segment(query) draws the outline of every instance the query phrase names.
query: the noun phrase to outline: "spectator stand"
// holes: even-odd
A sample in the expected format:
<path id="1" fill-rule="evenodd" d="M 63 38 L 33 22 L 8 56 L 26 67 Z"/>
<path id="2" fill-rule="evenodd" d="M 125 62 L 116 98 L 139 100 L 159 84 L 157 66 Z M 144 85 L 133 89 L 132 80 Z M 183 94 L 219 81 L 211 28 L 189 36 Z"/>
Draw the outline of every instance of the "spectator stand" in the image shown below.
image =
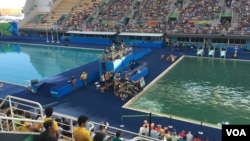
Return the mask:
<path id="1" fill-rule="evenodd" d="M 8 114 L 8 116 L 0 116 L 0 120 L 2 124 L 0 124 L 0 132 L 4 132 L 6 134 L 0 134 L 1 138 L 6 138 L 4 135 L 10 133 L 11 133 L 11 136 L 20 137 L 17 139 L 23 138 L 23 140 L 31 140 L 38 136 L 41 132 L 36 132 L 24 130 L 19 130 L 18 126 L 25 127 L 24 122 L 32 124 L 41 123 L 45 122 L 41 119 L 45 116 L 44 110 L 40 103 L 33 101 L 12 96 L 7 96 L 0 101 L 0 108 L 4 105 L 10 105 L 6 110 L 7 111 L 3 111 L 2 110 L 3 114 Z M 59 140 L 73 140 L 73 130 L 76 126 L 77 121 L 77 117 L 72 117 L 74 116 L 62 114 L 54 111 L 52 117 L 52 118 L 56 120 L 59 126 Z M 148 141 L 159 140 L 155 139 L 140 134 L 125 130 L 121 128 L 114 127 L 111 125 L 107 124 L 107 137 L 115 136 L 115 131 L 121 131 L 122 133 L 121 137 L 125 140 L 143 140 Z M 88 121 L 87 126 L 86 125 L 87 130 L 94 134 L 99 131 L 98 128 L 103 125 L 103 123 L 92 121 Z M 30 119 L 22 116 L 17 113 L 28 113 L 32 115 Z"/>

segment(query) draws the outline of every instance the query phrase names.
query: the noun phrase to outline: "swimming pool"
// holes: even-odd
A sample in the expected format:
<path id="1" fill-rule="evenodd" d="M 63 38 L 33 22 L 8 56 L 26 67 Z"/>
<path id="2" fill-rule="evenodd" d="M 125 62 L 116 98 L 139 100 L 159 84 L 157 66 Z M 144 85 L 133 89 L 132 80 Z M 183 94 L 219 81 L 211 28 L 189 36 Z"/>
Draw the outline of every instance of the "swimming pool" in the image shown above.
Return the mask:
<path id="1" fill-rule="evenodd" d="M 3 81 L 21 85 L 25 85 L 27 82 L 27 80 L 32 80 L 34 79 L 41 80 L 58 74 L 89 63 L 93 61 L 98 60 L 98 56 L 104 51 L 102 50 L 97 50 L 80 48 L 57 46 L 34 45 L 28 44 L 10 43 L 6 43 L 2 42 L 0 45 L 0 69 L 1 67 L 0 76 L 0 81 Z"/>
<path id="2" fill-rule="evenodd" d="M 135 109 L 155 113 L 161 113 L 168 116 L 171 115 L 181 119 L 193 120 L 198 123 L 201 121 L 217 126 L 219 124 L 227 122 L 231 124 L 249 124 L 250 118 L 250 74 L 249 61 L 240 61 L 236 60 L 195 57 L 184 57 L 182 60 L 170 69 L 166 70 L 162 76 L 157 80 L 149 85 L 141 96 L 135 99 L 135 101 L 127 105 L 128 106 Z"/>

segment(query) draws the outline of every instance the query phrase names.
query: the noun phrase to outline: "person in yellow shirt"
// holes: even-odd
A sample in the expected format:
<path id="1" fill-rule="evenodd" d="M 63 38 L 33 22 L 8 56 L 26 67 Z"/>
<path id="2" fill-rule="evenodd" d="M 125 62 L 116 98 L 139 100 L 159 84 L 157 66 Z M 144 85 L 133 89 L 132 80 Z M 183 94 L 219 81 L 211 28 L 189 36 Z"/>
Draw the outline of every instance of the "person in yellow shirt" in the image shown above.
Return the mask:
<path id="1" fill-rule="evenodd" d="M 81 115 L 83 116 L 79 116 L 77 121 L 78 123 L 78 127 L 75 127 L 73 131 L 73 136 L 75 141 L 92 141 L 92 138 L 90 132 L 86 129 L 87 121 L 88 123 L 88 118 L 89 117 L 85 116 Z"/>
<path id="2" fill-rule="evenodd" d="M 53 121 L 52 132 L 53 130 L 53 135 L 58 138 L 59 136 L 59 130 L 58 123 L 54 120 L 53 120 L 52 116 L 53 112 L 53 108 L 52 107 L 48 107 L 45 109 L 45 113 L 46 117 L 43 118 L 44 123 L 45 122 L 49 120 L 52 120 Z M 35 126 L 36 131 L 42 131 L 43 127 L 43 124 L 41 123 L 36 123 Z"/>
<path id="3" fill-rule="evenodd" d="M 28 121 L 24 121 L 22 127 L 21 126 L 21 131 L 26 132 L 30 132 L 34 131 L 33 128 L 32 123 Z M 25 112 L 24 116 L 25 114 L 25 119 L 31 119 L 31 114 L 29 112 Z"/>
<path id="4" fill-rule="evenodd" d="M 53 120 L 48 120 L 43 123 L 43 127 L 45 128 L 45 131 L 41 132 L 39 136 L 35 136 L 33 137 L 33 141 L 58 141 L 58 137 L 57 139 L 53 134 Z"/>
<path id="5" fill-rule="evenodd" d="M 89 75 L 85 72 L 83 72 L 80 77 L 80 81 L 81 79 L 85 85 L 86 87 L 87 85 L 87 75 Z"/>

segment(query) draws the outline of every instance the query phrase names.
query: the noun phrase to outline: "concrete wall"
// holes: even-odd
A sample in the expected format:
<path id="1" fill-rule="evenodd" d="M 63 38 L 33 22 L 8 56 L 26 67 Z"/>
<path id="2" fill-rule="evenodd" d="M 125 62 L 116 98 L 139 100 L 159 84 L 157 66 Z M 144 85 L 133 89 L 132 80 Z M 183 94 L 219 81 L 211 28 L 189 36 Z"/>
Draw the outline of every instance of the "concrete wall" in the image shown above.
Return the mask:
<path id="1" fill-rule="evenodd" d="M 23 9 L 24 16 L 25 16 L 23 20 L 18 23 L 18 26 L 21 27 L 33 18 L 39 13 L 46 13 L 51 11 L 52 0 L 27 0 Z"/>

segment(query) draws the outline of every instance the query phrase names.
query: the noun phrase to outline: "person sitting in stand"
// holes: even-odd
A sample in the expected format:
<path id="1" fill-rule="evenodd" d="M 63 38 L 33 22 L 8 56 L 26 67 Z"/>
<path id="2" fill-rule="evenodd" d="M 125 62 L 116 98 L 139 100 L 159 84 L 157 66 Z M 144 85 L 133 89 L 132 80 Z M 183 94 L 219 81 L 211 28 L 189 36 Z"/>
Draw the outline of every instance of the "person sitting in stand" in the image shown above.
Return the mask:
<path id="1" fill-rule="evenodd" d="M 41 132 L 39 136 L 36 136 L 34 140 L 37 141 L 56 141 L 58 140 L 57 137 L 56 138 L 53 134 L 53 120 L 48 120 L 43 123 L 43 127 L 45 128 L 45 131 Z"/>
<path id="2" fill-rule="evenodd" d="M 116 135 L 113 137 L 112 141 L 122 141 L 123 139 L 121 137 L 121 131 L 117 130 L 119 131 L 116 131 Z"/>

